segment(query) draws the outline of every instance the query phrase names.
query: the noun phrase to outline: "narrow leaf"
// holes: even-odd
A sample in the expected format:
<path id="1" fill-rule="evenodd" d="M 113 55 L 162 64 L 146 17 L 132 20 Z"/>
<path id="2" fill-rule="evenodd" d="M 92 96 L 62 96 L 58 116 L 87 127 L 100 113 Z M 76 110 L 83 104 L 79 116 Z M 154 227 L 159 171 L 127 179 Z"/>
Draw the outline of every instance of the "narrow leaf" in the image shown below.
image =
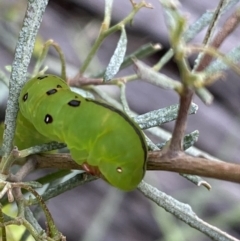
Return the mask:
<path id="1" fill-rule="evenodd" d="M 127 39 L 126 32 L 124 27 L 122 27 L 120 39 L 119 40 L 116 48 L 112 57 L 111 58 L 109 63 L 106 69 L 106 71 L 103 78 L 104 80 L 104 82 L 110 81 L 116 74 L 119 70 L 123 62 L 126 51 L 127 45 Z"/>

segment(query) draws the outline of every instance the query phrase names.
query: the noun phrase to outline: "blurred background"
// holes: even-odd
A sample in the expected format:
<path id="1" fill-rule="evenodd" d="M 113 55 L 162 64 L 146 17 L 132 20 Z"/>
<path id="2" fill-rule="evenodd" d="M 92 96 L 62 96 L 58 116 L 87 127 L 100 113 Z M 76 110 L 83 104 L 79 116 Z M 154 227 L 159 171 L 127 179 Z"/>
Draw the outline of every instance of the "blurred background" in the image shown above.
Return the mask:
<path id="1" fill-rule="evenodd" d="M 101 180 L 97 180 L 69 191 L 49 201 L 48 206 L 60 231 L 67 236 L 67 241 L 114 241 L 136 240 L 141 241 L 152 240 L 156 241 L 165 240 L 191 240 L 202 241 L 210 239 L 178 220 L 150 201 L 137 191 L 125 193 L 111 187 Z M 51 0 L 44 16 L 37 40 L 37 47 L 47 40 L 52 39 L 60 45 L 65 55 L 67 63 L 67 73 L 69 77 L 75 76 L 82 62 L 86 57 L 98 34 L 104 12 L 104 0 L 57 0 Z M 239 118 L 240 86 L 239 76 L 229 70 L 224 81 L 220 80 L 208 88 L 215 97 L 213 104 L 209 106 L 204 105 L 199 98 L 195 97 L 194 101 L 199 107 L 197 114 L 189 117 L 188 132 L 199 130 L 200 136 L 196 146 L 209 153 L 229 162 L 239 162 L 240 146 L 239 136 L 240 130 Z M 199 217 L 240 239 L 240 207 L 239 202 L 240 198 L 239 185 L 222 181 L 208 180 L 212 187 L 210 192 L 202 187 L 197 187 L 177 174 L 162 172 L 148 172 L 144 179 L 151 184 L 182 202 L 189 203 Z M 134 19 L 133 25 L 127 28 L 128 40 L 127 54 L 134 51 L 144 44 L 149 42 L 162 44 L 162 50 L 150 58 L 143 60 L 151 66 L 169 49 L 168 36 L 162 10 L 158 0 L 147 0 L 153 5 L 153 9 L 142 8 Z M 9 0 L 0 2 L 0 62 L 1 70 L 7 72 L 5 67 L 12 64 L 18 34 L 21 27 L 26 7 L 26 1 L 19 1 Z M 178 97 L 174 92 L 161 89 L 142 81 L 133 81 L 127 85 L 127 96 L 131 109 L 139 113 L 143 113 L 178 103 Z M 105 40 L 88 71 L 89 76 L 94 75 L 106 67 L 118 41 L 119 33 L 115 33 Z M 214 10 L 219 2 L 215 1 L 201 1 L 181 0 L 181 9 L 188 20 L 189 25 L 195 21 L 208 10 Z M 119 1 L 115 0 L 113 5 L 112 24 L 116 23 L 128 15 L 132 8 L 130 1 L 126 0 Z M 239 43 L 240 31 L 238 27 L 226 40 L 220 48 L 222 52 L 226 53 Z M 49 66 L 49 72 L 60 74 L 60 63 L 55 50 L 51 49 L 45 63 Z M 0 120 L 4 120 L 4 113 L 8 91 L 6 86 L 0 81 Z M 162 71 L 169 76 L 179 80 L 177 68 L 172 60 Z M 226 20 L 239 6 L 238 3 L 223 16 L 217 27 L 216 33 Z M 134 73 L 134 68 L 130 67 L 120 72 L 119 77 Z M 110 87 L 106 90 L 119 99 L 119 90 L 115 87 Z M 202 43 L 206 28 L 191 42 Z M 174 123 L 169 123 L 161 127 L 172 130 Z M 194 57 L 189 58 L 193 66 Z M 32 64 L 36 60 L 33 55 Z M 42 216 L 42 224 L 44 227 L 44 220 Z M 32 71 L 31 65 L 28 72 Z"/>

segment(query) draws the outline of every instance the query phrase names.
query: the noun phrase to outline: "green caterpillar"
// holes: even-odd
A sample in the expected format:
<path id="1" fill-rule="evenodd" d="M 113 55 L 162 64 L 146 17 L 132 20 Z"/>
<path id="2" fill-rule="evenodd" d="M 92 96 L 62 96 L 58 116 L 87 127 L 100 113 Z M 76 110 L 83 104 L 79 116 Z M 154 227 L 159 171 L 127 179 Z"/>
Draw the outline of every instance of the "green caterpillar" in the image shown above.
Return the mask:
<path id="1" fill-rule="evenodd" d="M 19 110 L 17 118 L 17 122 L 15 134 L 13 144 L 13 146 L 17 146 L 19 150 L 22 150 L 28 148 L 32 146 L 44 144 L 52 141 L 52 140 L 40 134 L 35 128 L 32 123 L 27 120 L 22 114 Z M 2 138 L 4 130 L 4 123 L 0 123 L 0 148 L 2 145 Z M 51 153 L 53 152 L 55 151 L 51 151 Z"/>
<path id="2" fill-rule="evenodd" d="M 24 148 L 45 142 L 54 141 L 62 142 L 66 143 L 70 151 L 72 158 L 79 164 L 83 166 L 85 170 L 91 173 L 102 177 L 113 186 L 126 191 L 136 188 L 144 176 L 146 167 L 147 151 L 147 147 L 144 136 L 139 128 L 130 118 L 120 111 L 107 104 L 84 98 L 78 94 L 72 92 L 66 83 L 58 77 L 53 75 L 43 75 L 45 76 L 35 77 L 26 83 L 21 92 L 19 99 L 20 110 L 16 132 L 18 137 L 15 143 Z M 33 144 L 28 141 L 24 144 L 20 134 L 22 130 L 27 131 L 27 129 L 38 132 L 38 136 Z"/>

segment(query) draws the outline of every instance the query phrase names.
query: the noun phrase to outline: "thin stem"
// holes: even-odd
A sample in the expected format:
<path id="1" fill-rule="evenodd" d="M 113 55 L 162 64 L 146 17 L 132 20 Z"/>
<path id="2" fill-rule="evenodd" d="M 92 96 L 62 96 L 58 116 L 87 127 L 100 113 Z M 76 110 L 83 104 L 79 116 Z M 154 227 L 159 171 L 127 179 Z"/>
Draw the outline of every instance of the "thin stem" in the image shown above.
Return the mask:
<path id="1" fill-rule="evenodd" d="M 169 148 L 169 151 L 171 155 L 175 155 L 178 151 L 182 151 L 182 143 L 187 122 L 187 118 L 189 109 L 191 104 L 192 98 L 194 92 L 188 88 L 186 88 L 184 92 L 180 97 L 180 103 L 177 120 L 176 121 Z"/>
<path id="2" fill-rule="evenodd" d="M 84 72 L 85 72 L 89 65 L 92 59 L 95 55 L 100 46 L 105 38 L 111 34 L 119 30 L 121 30 L 122 26 L 123 26 L 130 22 L 139 10 L 143 7 L 151 7 L 144 2 L 140 2 L 139 4 L 135 4 L 134 7 L 128 16 L 121 21 L 117 24 L 106 30 L 103 28 L 101 28 L 100 33 L 91 50 L 86 59 L 82 65 L 80 69 L 80 73 L 82 76 Z"/>
<path id="3" fill-rule="evenodd" d="M 172 48 L 171 49 L 170 48 L 168 52 L 167 50 L 167 53 L 163 55 L 159 61 L 153 66 L 153 69 L 156 71 L 158 71 L 162 69 L 162 67 L 166 65 L 166 63 L 168 63 L 173 56 L 174 54 L 174 52 Z"/>
<path id="4" fill-rule="evenodd" d="M 18 97 L 20 93 L 21 88 L 26 80 L 27 70 L 31 57 L 33 50 L 37 32 L 40 26 L 45 9 L 48 3 L 48 0 L 40 0 L 38 1 L 28 1 L 28 6 L 25 18 L 23 22 L 23 26 L 20 32 L 13 63 L 12 66 L 12 71 L 10 79 L 9 97 L 7 106 L 5 122 L 6 130 L 5 128 L 3 139 L 3 146 L 4 156 L 0 164 L 0 172 L 5 164 L 6 160 L 8 156 L 11 152 L 12 146 L 16 125 L 16 121 L 18 110 Z"/>
<path id="5" fill-rule="evenodd" d="M 213 29 L 214 30 L 218 20 L 219 20 L 219 18 L 221 14 L 223 8 L 227 1 L 225 0 L 220 0 L 217 7 L 215 12 L 214 13 L 212 21 L 211 21 L 205 37 L 203 41 L 204 46 L 205 45 L 208 44 L 209 41 L 213 33 Z"/>
<path id="6" fill-rule="evenodd" d="M 10 173 L 8 173 L 10 168 L 15 161 L 19 156 L 19 153 L 17 149 L 15 147 L 11 152 L 9 156 L 5 159 L 5 162 L 3 157 L 3 162 L 2 160 L 3 164 L 1 165 L 0 163 L 1 167 L 1 174 L 6 175 L 6 176 Z"/>
<path id="7" fill-rule="evenodd" d="M 203 41 L 203 45 L 208 46 L 209 43 L 213 34 L 215 27 L 218 21 L 221 14 L 223 8 L 226 3 L 226 0 L 220 0 L 218 5 L 215 11 L 213 16 L 212 21 L 211 21 L 209 26 L 207 32 Z M 204 56 L 202 53 L 200 53 L 196 61 L 196 65 L 194 66 L 193 71 L 194 71 L 199 68 L 200 63 L 204 60 L 202 60 Z"/>
<path id="8" fill-rule="evenodd" d="M 49 50 L 50 46 L 53 46 L 59 55 L 59 56 L 61 63 L 61 75 L 62 79 L 67 80 L 66 71 L 66 63 L 64 55 L 60 46 L 55 42 L 51 39 L 47 41 L 46 41 L 43 47 L 41 55 L 38 59 L 37 63 L 36 64 L 33 72 L 33 76 L 36 76 L 38 73 Z"/>
<path id="9" fill-rule="evenodd" d="M 102 78 L 92 78 L 84 77 L 78 74 L 78 75 L 73 78 L 69 79 L 68 80 L 68 85 L 74 87 L 80 87 L 86 85 L 105 85 L 106 83 L 105 83 L 104 83 Z M 111 84 L 111 82 L 108 82 L 107 85 Z"/>
<path id="10" fill-rule="evenodd" d="M 111 16 L 112 10 L 113 0 L 105 0 L 105 11 L 104 18 L 102 26 L 102 29 L 103 27 L 106 31 L 109 28 L 111 20 Z"/>
<path id="11" fill-rule="evenodd" d="M 123 109 L 126 114 L 131 117 L 131 111 L 128 104 L 126 97 L 126 87 L 125 83 L 121 83 L 121 81 L 119 85 L 120 87 L 120 98 L 122 103 Z"/>
<path id="12" fill-rule="evenodd" d="M 214 48 L 218 49 L 227 37 L 236 29 L 239 24 L 240 20 L 240 9 L 237 9 L 227 20 L 224 24 L 221 29 L 217 34 L 216 36 L 210 44 L 210 46 L 214 47 Z M 201 71 L 205 69 L 213 59 L 213 56 L 205 53 L 199 64 L 196 70 L 197 71 Z"/>

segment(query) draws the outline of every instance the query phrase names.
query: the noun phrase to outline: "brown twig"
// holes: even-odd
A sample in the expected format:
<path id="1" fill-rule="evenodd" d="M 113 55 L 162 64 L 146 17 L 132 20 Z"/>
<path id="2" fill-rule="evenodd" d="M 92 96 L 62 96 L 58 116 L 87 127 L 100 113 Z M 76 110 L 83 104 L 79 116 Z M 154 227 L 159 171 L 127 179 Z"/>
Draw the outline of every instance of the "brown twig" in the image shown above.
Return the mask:
<path id="1" fill-rule="evenodd" d="M 175 157 L 169 159 L 169 156 L 163 155 L 159 152 L 152 152 L 149 156 L 147 168 L 149 170 L 162 170 L 181 173 L 213 178 L 217 179 L 222 180 L 240 183 L 240 164 L 229 163 L 221 161 L 214 161 L 199 157 L 193 157 L 186 154 L 182 153 Z"/>
<path id="2" fill-rule="evenodd" d="M 207 32 L 203 41 L 203 45 L 207 45 L 210 39 L 214 29 L 215 29 L 215 27 L 218 21 L 222 11 L 221 12 L 223 5 L 224 7 L 225 1 L 226 0 L 220 0 L 216 9 L 214 12 L 214 14 L 212 20 L 209 25 L 208 30 L 207 28 Z"/>
<path id="3" fill-rule="evenodd" d="M 29 159 L 18 171 L 15 175 L 11 174 L 10 175 L 8 179 L 9 181 L 14 182 L 20 182 L 30 173 L 36 168 L 37 162 L 37 161 L 33 159 L 35 158 L 29 158 Z"/>
<path id="4" fill-rule="evenodd" d="M 215 48 L 218 49 L 227 37 L 235 30 L 238 25 L 240 21 L 240 12 L 238 8 L 227 20 L 222 27 L 220 31 L 219 31 L 214 39 L 209 45 Z M 213 57 L 212 55 L 205 54 L 200 63 L 196 71 L 201 71 L 205 69 L 209 64 L 212 61 Z"/>
<path id="5" fill-rule="evenodd" d="M 173 132 L 171 142 L 168 151 L 167 151 L 170 156 L 174 156 L 177 152 L 184 150 L 182 148 L 182 143 L 187 122 L 188 112 L 191 104 L 192 98 L 194 91 L 189 88 L 186 87 L 183 94 L 180 97 L 180 104 L 179 108 L 178 115 Z"/>
<path id="6" fill-rule="evenodd" d="M 193 157 L 186 154 L 182 152 L 178 152 L 178 154 L 171 158 L 167 155 L 161 151 L 157 151 L 153 152 L 149 152 L 147 166 L 147 170 L 157 170 L 166 171 L 196 175 L 213 178 L 221 180 L 229 181 L 233 182 L 240 183 L 240 165 L 238 164 L 228 163 L 223 161 L 219 161 L 209 160 L 204 158 L 198 157 Z M 71 169 L 82 170 L 82 167 L 72 160 L 70 154 L 44 154 L 42 155 L 36 155 L 37 164 L 37 168 L 50 168 L 67 169 Z"/>
<path id="7" fill-rule="evenodd" d="M 14 174 L 10 174 L 8 178 L 8 181 L 15 182 L 21 182 L 24 178 L 25 177 L 35 169 L 37 164 L 37 161 L 32 158 L 30 158 L 20 169 L 14 176 Z M 24 197 L 21 190 L 21 187 L 17 187 L 13 188 L 10 192 L 13 196 L 12 199 L 15 199 L 18 207 L 18 216 L 24 217 Z"/>
<path id="8" fill-rule="evenodd" d="M 89 78 L 78 75 L 76 77 L 68 79 L 68 81 L 67 81 L 70 87 L 71 86 L 76 87 L 80 87 L 86 85 L 103 85 L 104 83 L 102 78 L 98 79 Z"/>

